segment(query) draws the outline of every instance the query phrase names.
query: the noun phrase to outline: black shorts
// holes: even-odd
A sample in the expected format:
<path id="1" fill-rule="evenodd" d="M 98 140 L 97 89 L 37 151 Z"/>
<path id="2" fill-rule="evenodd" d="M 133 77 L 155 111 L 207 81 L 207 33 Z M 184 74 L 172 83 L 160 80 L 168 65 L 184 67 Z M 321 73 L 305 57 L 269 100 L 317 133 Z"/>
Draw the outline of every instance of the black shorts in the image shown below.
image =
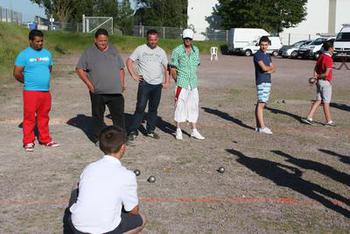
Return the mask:
<path id="1" fill-rule="evenodd" d="M 138 214 L 139 215 L 135 215 L 128 213 L 122 212 L 121 215 L 121 221 L 119 225 L 113 230 L 109 232 L 105 233 L 106 234 L 119 234 L 127 232 L 131 230 L 139 227 L 142 226 L 143 222 L 143 221 L 142 217 Z M 83 232 L 81 232 L 75 228 L 71 220 L 71 216 L 70 214 L 68 219 L 69 225 L 73 234 L 87 234 Z"/>

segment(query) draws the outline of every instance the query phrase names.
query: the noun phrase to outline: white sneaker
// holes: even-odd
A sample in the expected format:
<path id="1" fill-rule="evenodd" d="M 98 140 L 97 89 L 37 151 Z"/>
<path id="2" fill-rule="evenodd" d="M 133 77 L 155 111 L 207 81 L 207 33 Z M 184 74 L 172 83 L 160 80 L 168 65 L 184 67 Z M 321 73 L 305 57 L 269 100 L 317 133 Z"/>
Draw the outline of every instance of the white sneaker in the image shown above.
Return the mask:
<path id="1" fill-rule="evenodd" d="M 270 129 L 266 127 L 262 128 L 260 128 L 259 131 L 259 133 L 269 134 L 273 134 L 271 130 L 272 129 Z"/>
<path id="2" fill-rule="evenodd" d="M 203 140 L 206 138 L 202 136 L 197 129 L 193 129 L 192 134 L 191 132 L 191 137 L 195 138 L 199 140 Z"/>
<path id="3" fill-rule="evenodd" d="M 182 130 L 179 128 L 177 128 L 176 133 L 176 139 L 179 140 L 183 140 Z"/>

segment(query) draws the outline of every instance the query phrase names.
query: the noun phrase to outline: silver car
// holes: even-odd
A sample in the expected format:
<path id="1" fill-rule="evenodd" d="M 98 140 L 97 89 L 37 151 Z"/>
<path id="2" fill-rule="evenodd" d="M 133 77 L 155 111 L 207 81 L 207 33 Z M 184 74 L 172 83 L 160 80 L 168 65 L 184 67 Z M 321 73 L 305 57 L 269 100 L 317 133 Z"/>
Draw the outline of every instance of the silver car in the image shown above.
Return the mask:
<path id="1" fill-rule="evenodd" d="M 283 57 L 284 58 L 294 58 L 298 56 L 298 51 L 300 48 L 300 47 L 308 44 L 312 42 L 311 40 L 302 40 L 297 42 L 292 45 L 288 46 L 283 46 L 279 51 L 279 55 Z"/>

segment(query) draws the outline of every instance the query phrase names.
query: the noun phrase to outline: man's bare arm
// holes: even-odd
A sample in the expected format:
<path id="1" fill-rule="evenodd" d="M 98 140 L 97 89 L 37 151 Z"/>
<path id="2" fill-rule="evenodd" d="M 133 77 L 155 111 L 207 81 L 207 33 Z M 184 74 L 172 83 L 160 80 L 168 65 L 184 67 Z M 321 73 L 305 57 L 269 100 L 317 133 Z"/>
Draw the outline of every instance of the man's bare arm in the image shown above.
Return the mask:
<path id="1" fill-rule="evenodd" d="M 95 89 L 94 91 L 94 86 L 88 77 L 86 72 L 82 69 L 80 68 L 76 68 L 76 72 L 79 77 L 86 85 L 90 92 L 94 93 Z"/>
<path id="2" fill-rule="evenodd" d="M 24 83 L 24 74 L 23 76 L 24 67 L 20 66 L 14 66 L 13 75 L 17 81 L 21 82 L 19 83 Z"/>
<path id="3" fill-rule="evenodd" d="M 167 89 L 168 88 L 170 84 L 170 80 L 167 68 L 167 66 L 163 65 L 164 73 L 164 78 L 163 85 L 162 83 L 163 88 Z"/>
<path id="4" fill-rule="evenodd" d="M 176 83 L 177 79 L 177 73 L 176 68 L 172 67 L 171 66 L 171 70 L 169 71 L 171 71 L 171 75 L 172 77 L 175 81 Z"/>
<path id="5" fill-rule="evenodd" d="M 126 88 L 125 81 L 125 72 L 124 68 L 121 68 L 119 72 L 120 80 L 122 90 L 123 92 Z"/>
<path id="6" fill-rule="evenodd" d="M 133 67 L 134 61 L 132 59 L 128 58 L 126 63 L 128 71 L 132 78 L 136 81 L 140 81 L 141 79 L 139 75 L 134 71 L 134 65 Z"/>
<path id="7" fill-rule="evenodd" d="M 258 63 L 258 64 L 263 71 L 267 73 L 272 73 L 274 71 L 274 67 L 273 66 L 269 66 L 265 65 L 265 64 L 261 59 Z"/>
<path id="8" fill-rule="evenodd" d="M 276 72 L 276 68 L 271 62 L 270 65 L 271 70 L 266 73 L 272 74 L 272 73 Z"/>
<path id="9" fill-rule="evenodd" d="M 328 76 L 332 69 L 331 68 L 327 68 L 325 72 L 321 74 L 318 75 L 319 80 L 320 79 L 324 79 Z"/>

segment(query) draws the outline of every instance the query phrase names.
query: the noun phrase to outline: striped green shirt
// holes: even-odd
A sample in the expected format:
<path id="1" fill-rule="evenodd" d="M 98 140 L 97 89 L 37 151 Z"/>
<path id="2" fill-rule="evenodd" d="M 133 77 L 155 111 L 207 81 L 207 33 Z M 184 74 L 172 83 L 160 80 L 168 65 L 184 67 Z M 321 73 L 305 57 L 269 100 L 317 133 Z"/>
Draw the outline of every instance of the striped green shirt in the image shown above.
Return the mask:
<path id="1" fill-rule="evenodd" d="M 181 44 L 174 49 L 172 53 L 171 60 L 171 66 L 176 67 L 177 73 L 177 86 L 179 86 L 183 88 L 188 88 L 192 89 L 197 88 L 198 81 L 197 74 L 197 69 L 200 63 L 199 50 L 196 46 L 192 46 L 192 50 L 188 55 L 185 50 L 185 45 Z"/>

